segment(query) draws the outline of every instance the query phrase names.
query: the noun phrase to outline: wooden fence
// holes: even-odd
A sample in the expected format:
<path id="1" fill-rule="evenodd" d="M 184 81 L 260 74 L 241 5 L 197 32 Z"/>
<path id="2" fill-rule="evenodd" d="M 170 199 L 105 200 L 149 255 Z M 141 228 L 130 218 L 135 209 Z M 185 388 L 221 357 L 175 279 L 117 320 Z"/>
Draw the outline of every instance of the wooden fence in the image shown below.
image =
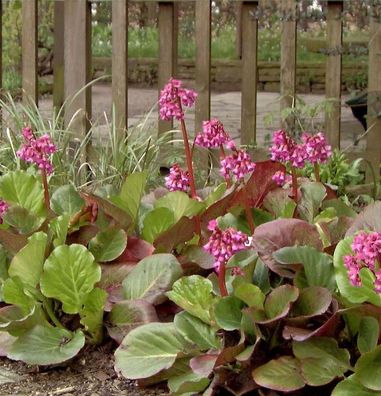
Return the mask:
<path id="1" fill-rule="evenodd" d="M 72 96 L 91 81 L 91 0 L 55 0 L 54 39 L 54 106 L 60 106 L 65 98 Z M 240 16 L 242 67 L 241 144 L 247 144 L 256 140 L 257 77 L 258 73 L 257 63 L 258 33 L 258 21 L 254 16 L 258 7 L 258 0 L 242 0 L 241 5 Z M 334 111 L 326 116 L 326 133 L 331 144 L 335 147 L 340 148 L 340 129 L 341 77 L 343 33 L 342 13 L 344 0 L 328 0 L 327 31 L 326 97 L 334 101 Z M 118 126 L 123 134 L 127 123 L 128 94 L 128 0 L 112 0 L 112 92 Z M 196 104 L 195 129 L 200 129 L 202 121 L 210 118 L 211 90 L 211 19 L 212 9 L 211 0 L 187 0 L 195 3 L 196 75 L 195 80 L 198 99 Z M 282 21 L 281 48 L 281 108 L 292 106 L 296 93 L 297 20 L 295 0 L 281 0 L 285 17 Z M 178 2 L 171 0 L 155 1 L 158 5 L 159 50 L 158 86 L 160 90 L 171 76 L 176 76 L 177 56 L 178 22 L 177 14 Z M 22 0 L 22 56 L 23 87 L 26 101 L 29 97 L 38 102 L 37 77 L 37 0 Z M 369 42 L 369 92 L 381 91 L 381 28 L 380 19 L 375 6 L 371 19 L 371 38 Z M 76 119 L 75 130 L 79 137 L 83 137 L 87 132 L 91 115 L 91 86 L 77 94 L 75 99 L 66 110 L 65 116 L 68 121 L 76 111 L 80 112 Z M 378 170 L 381 156 L 381 121 L 376 114 L 368 113 L 368 124 L 373 129 L 367 136 L 367 148 L 366 157 Z M 171 129 L 171 123 L 159 121 L 159 132 Z"/>

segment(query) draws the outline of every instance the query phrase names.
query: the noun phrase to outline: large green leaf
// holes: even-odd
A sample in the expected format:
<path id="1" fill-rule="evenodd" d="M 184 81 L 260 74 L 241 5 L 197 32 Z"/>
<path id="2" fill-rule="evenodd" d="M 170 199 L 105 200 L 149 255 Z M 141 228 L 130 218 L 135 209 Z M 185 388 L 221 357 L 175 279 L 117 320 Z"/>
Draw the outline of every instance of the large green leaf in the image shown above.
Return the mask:
<path id="1" fill-rule="evenodd" d="M 371 351 L 363 354 L 357 361 L 355 367 L 355 371 L 356 379 L 364 386 L 369 389 L 376 391 L 381 391 L 381 344 Z"/>
<path id="2" fill-rule="evenodd" d="M 10 264 L 8 273 L 10 277 L 18 276 L 21 281 L 35 288 L 39 283 L 45 257 L 45 253 L 47 240 L 47 236 L 44 232 L 39 232 L 34 234 L 28 238 L 28 244 L 17 253 L 13 258 Z"/>
<path id="3" fill-rule="evenodd" d="M 140 261 L 132 271 L 127 276 L 123 281 L 124 297 L 128 300 L 143 299 L 152 303 L 157 304 L 163 302 L 165 298 L 164 292 L 169 290 L 173 284 L 182 274 L 182 270 L 180 265 L 176 258 L 170 254 L 154 254 L 156 255 L 149 256 Z"/>
<path id="4" fill-rule="evenodd" d="M 85 203 L 74 186 L 70 184 L 61 186 L 54 191 L 51 198 L 51 207 L 54 212 L 60 215 L 68 214 L 70 217 L 81 210 Z"/>
<path id="5" fill-rule="evenodd" d="M 103 333 L 103 320 L 104 308 L 107 298 L 107 293 L 103 290 L 98 288 L 94 288 L 84 299 L 83 306 L 80 312 L 81 319 L 81 323 L 85 328 L 86 331 L 91 334 L 92 338 L 95 343 L 99 343 L 102 339 Z"/>
<path id="6" fill-rule="evenodd" d="M 302 317 L 306 318 L 315 316 L 320 315 L 326 312 L 330 306 L 332 301 L 332 296 L 330 292 L 325 288 L 315 286 L 311 286 L 301 290 L 298 300 L 293 304 L 291 312 L 292 316 Z"/>
<path id="7" fill-rule="evenodd" d="M 147 175 L 147 170 L 142 172 L 136 172 L 128 175 L 124 183 L 118 196 L 111 197 L 111 201 L 121 208 L 127 212 L 135 223 L 138 213 L 141 199 L 144 193 L 146 185 Z"/>
<path id="8" fill-rule="evenodd" d="M 171 210 L 174 214 L 175 222 L 179 221 L 181 217 L 185 216 L 188 217 L 192 217 L 196 215 L 201 213 L 205 208 L 205 204 L 190 198 L 186 193 L 179 191 L 171 192 L 167 194 L 163 197 L 159 199 L 155 203 L 155 208 L 165 207 Z"/>
<path id="9" fill-rule="evenodd" d="M 56 247 L 65 244 L 70 223 L 70 216 L 69 214 L 65 214 L 57 217 L 51 220 L 49 224 L 49 228 L 50 236 L 53 240 L 53 246 Z"/>
<path id="10" fill-rule="evenodd" d="M 258 286 L 248 283 L 240 283 L 236 286 L 234 286 L 234 295 L 244 302 L 250 307 L 254 307 L 259 309 L 263 309 L 263 305 L 265 300 L 265 295 Z"/>
<path id="11" fill-rule="evenodd" d="M 183 277 L 174 283 L 171 291 L 167 293 L 168 298 L 192 315 L 197 317 L 207 324 L 211 324 L 211 314 L 210 310 L 216 300 L 212 293 L 213 285 L 211 281 L 199 275 L 191 275 L 193 276 Z"/>
<path id="12" fill-rule="evenodd" d="M 345 373 L 350 367 L 350 355 L 348 350 L 338 347 L 337 341 L 335 339 L 326 337 L 312 337 L 305 341 L 301 342 L 293 341 L 292 348 L 293 346 L 293 352 L 296 357 L 301 360 L 308 359 L 321 359 L 327 366 L 334 367 L 341 372 L 341 374 Z"/>
<path id="13" fill-rule="evenodd" d="M 80 330 L 73 334 L 69 330 L 52 327 L 47 327 L 38 325 L 17 339 L 11 346 L 7 357 L 13 360 L 20 360 L 28 364 L 39 365 L 44 365 L 57 364 L 65 361 L 75 356 L 85 344 L 85 336 Z"/>
<path id="14" fill-rule="evenodd" d="M 44 221 L 45 217 L 40 217 L 27 209 L 21 207 L 17 205 L 12 205 L 3 216 L 4 222 L 12 227 L 17 229 L 21 234 L 28 234 L 39 229 Z"/>
<path id="15" fill-rule="evenodd" d="M 23 283 L 19 277 L 11 277 L 6 280 L 3 285 L 3 297 L 5 302 L 9 304 L 13 304 L 23 308 L 25 312 L 29 312 L 31 308 L 35 305 L 35 300 L 34 295 L 32 295 L 29 288 Z"/>
<path id="16" fill-rule="evenodd" d="M 63 312 L 72 314 L 80 312 L 86 296 L 94 287 L 95 283 L 99 281 L 101 276 L 101 270 L 99 265 L 95 262 L 92 254 L 82 245 L 74 244 L 69 246 L 65 245 L 57 246 L 45 262 L 40 284 L 42 293 L 46 296 L 58 299 L 63 303 Z"/>
<path id="17" fill-rule="evenodd" d="M 117 258 L 122 254 L 125 249 L 127 245 L 127 237 L 126 233 L 122 228 L 112 227 L 98 232 L 96 236 L 90 240 L 89 245 L 89 250 L 93 255 L 96 261 L 101 262 L 106 262 L 111 261 Z"/>
<path id="18" fill-rule="evenodd" d="M 322 386 L 327 384 L 331 382 L 338 377 L 342 377 L 347 369 L 344 369 L 338 365 L 333 360 L 322 358 L 316 358 L 312 357 L 310 358 L 306 358 L 301 361 L 301 371 L 306 383 L 311 386 Z"/>
<path id="19" fill-rule="evenodd" d="M 340 292 L 349 302 L 356 304 L 365 302 L 369 302 L 377 306 L 381 306 L 381 295 L 375 292 L 374 287 L 374 278 L 370 271 L 364 268 L 360 272 L 360 277 L 362 282 L 361 286 L 353 286 L 349 280 L 347 270 L 344 264 L 343 259 L 345 255 L 352 255 L 353 253 L 351 245 L 353 239 L 352 237 L 348 237 L 341 241 L 340 241 L 335 250 L 334 257 L 334 262 L 336 277 L 336 281 Z"/>
<path id="20" fill-rule="evenodd" d="M 26 209 L 36 215 L 43 217 L 45 212 L 44 201 L 44 193 L 41 180 L 35 177 L 34 175 L 19 170 L 17 171 L 9 172 L 0 177 L 0 197 L 11 205 L 14 204 Z"/>
<path id="21" fill-rule="evenodd" d="M 334 273 L 334 269 L 331 257 L 325 253 L 321 252 L 310 246 L 294 246 L 290 247 L 285 247 L 280 249 L 273 253 L 273 256 L 277 262 L 284 264 L 303 264 L 305 275 L 310 286 L 321 286 L 333 291 L 335 289 L 336 285 Z"/>
<path id="22" fill-rule="evenodd" d="M 268 363 L 256 368 L 253 372 L 253 380 L 259 385 L 273 390 L 287 392 L 293 391 L 304 387 L 305 383 L 300 371 L 300 364 L 298 360 L 289 356 L 285 356 L 278 359 L 269 361 Z"/>
<path id="23" fill-rule="evenodd" d="M 357 341 L 357 345 L 360 352 L 363 353 L 369 352 L 375 348 L 376 348 L 380 334 L 380 328 L 378 320 L 375 318 L 370 316 L 362 317 L 359 325 L 359 329 Z"/>
<path id="24" fill-rule="evenodd" d="M 174 215 L 173 211 L 164 207 L 154 209 L 147 214 L 144 219 L 143 223 L 142 238 L 149 242 L 153 243 L 157 236 L 171 227 L 175 223 Z"/>
<path id="25" fill-rule="evenodd" d="M 240 328 L 241 324 L 243 303 L 240 299 L 234 296 L 229 296 L 221 298 L 216 304 L 214 311 L 216 323 L 223 329 L 229 331 L 235 330 Z"/>
<path id="26" fill-rule="evenodd" d="M 146 378 L 155 375 L 162 370 L 170 368 L 174 364 L 177 357 L 181 352 L 187 352 L 189 345 L 179 333 L 176 329 L 173 323 L 150 323 L 139 327 L 131 331 L 125 338 L 115 353 L 115 367 L 125 378 L 132 379 Z"/>
<path id="27" fill-rule="evenodd" d="M 45 322 L 46 320 L 45 316 L 40 306 L 36 304 L 27 311 L 19 306 L 13 305 L 9 305 L 4 307 L 0 309 L 0 330 L 5 331 L 14 336 L 19 336 L 23 334 L 36 325 Z"/>
<path id="28" fill-rule="evenodd" d="M 186 339 L 195 344 L 202 350 L 215 349 L 219 349 L 221 346 L 221 339 L 217 337 L 215 331 L 208 325 L 203 322 L 199 319 L 192 315 L 184 311 L 175 316 L 174 323 L 176 328 Z"/>
<path id="29" fill-rule="evenodd" d="M 381 394 L 377 391 L 373 391 L 365 387 L 360 383 L 355 375 L 351 375 L 351 376 L 344 380 L 339 383 L 334 389 L 331 396 L 378 396 Z"/>

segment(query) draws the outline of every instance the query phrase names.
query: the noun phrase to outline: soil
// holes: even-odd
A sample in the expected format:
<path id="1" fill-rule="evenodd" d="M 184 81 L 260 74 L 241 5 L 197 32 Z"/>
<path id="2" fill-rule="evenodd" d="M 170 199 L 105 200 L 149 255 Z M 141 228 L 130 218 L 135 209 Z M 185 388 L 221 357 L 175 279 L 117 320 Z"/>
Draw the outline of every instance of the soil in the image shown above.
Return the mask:
<path id="1" fill-rule="evenodd" d="M 111 350 L 102 347 L 95 350 L 90 350 L 82 354 L 76 358 L 62 366 L 48 367 L 43 367 L 29 366 L 23 363 L 10 360 L 6 358 L 0 358 L 0 370 L 8 370 L 21 376 L 21 379 L 15 382 L 0 385 L 0 396 L 10 395 L 19 396 L 125 396 L 158 396 L 169 395 L 164 387 L 147 388 L 143 389 L 138 387 L 135 381 L 129 381 L 118 375 L 113 368 L 114 362 L 113 354 Z"/>

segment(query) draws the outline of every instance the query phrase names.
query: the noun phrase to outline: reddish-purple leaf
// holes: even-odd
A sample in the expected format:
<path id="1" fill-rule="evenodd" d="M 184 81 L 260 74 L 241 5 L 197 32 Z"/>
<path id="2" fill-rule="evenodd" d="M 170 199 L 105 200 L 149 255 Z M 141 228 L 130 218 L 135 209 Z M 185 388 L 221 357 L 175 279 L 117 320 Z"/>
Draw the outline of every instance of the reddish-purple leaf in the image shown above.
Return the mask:
<path id="1" fill-rule="evenodd" d="M 125 250 L 114 262 L 121 263 L 136 263 L 148 256 L 152 255 L 155 249 L 153 246 L 144 240 L 134 236 L 129 236 L 127 242 L 127 246 Z"/>
<path id="2" fill-rule="evenodd" d="M 271 270 L 284 277 L 293 277 L 296 269 L 296 265 L 287 265 L 278 263 L 273 257 L 273 253 L 283 247 L 299 245 L 300 246 L 308 245 L 320 251 L 323 249 L 319 234 L 316 227 L 302 220 L 296 219 L 278 219 L 261 225 L 256 228 L 253 238 L 253 245 L 259 256 L 262 260 Z"/>
<path id="3" fill-rule="evenodd" d="M 215 366 L 218 356 L 218 354 L 212 353 L 213 354 L 208 354 L 197 356 L 191 359 L 190 362 L 190 366 L 193 372 L 197 374 L 202 376 L 207 377 L 211 374 Z"/>

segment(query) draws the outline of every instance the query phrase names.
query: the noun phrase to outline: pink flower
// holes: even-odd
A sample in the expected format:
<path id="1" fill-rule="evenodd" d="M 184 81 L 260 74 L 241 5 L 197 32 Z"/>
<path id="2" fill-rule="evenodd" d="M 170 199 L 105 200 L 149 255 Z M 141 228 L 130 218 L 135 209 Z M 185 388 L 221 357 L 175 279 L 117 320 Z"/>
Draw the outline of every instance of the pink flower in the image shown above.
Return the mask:
<path id="1" fill-rule="evenodd" d="M 381 256 L 381 232 L 372 232 L 368 233 L 363 230 L 354 237 L 352 244 L 353 255 L 347 255 L 343 257 L 344 265 L 348 271 L 348 278 L 353 286 L 361 286 L 361 279 L 359 273 L 362 268 L 368 268 L 373 274 L 375 278 L 374 285 L 376 292 L 381 294 L 381 269 L 379 268 Z"/>
<path id="2" fill-rule="evenodd" d="M 218 148 L 223 145 L 231 141 L 230 136 L 225 132 L 223 124 L 217 119 L 211 119 L 213 120 L 203 122 L 203 129 L 202 133 L 198 134 L 195 140 L 195 144 L 207 148 Z"/>
<path id="3" fill-rule="evenodd" d="M 331 145 L 327 144 L 326 139 L 323 133 L 319 133 L 315 135 L 311 135 L 307 133 L 303 133 L 302 140 L 305 146 L 305 150 L 307 155 L 308 160 L 312 163 L 326 163 L 332 154 L 332 150 Z"/>
<path id="4" fill-rule="evenodd" d="M 220 266 L 225 264 L 235 253 L 248 248 L 244 245 L 248 240 L 248 236 L 245 234 L 232 228 L 229 228 L 225 230 L 221 230 L 218 226 L 216 220 L 212 220 L 207 227 L 212 231 L 212 233 L 207 244 L 202 248 L 215 257 L 215 268 L 218 273 Z"/>
<path id="5" fill-rule="evenodd" d="M 285 162 L 290 161 L 291 157 L 296 146 L 296 142 L 290 137 L 287 134 L 284 130 L 278 130 L 273 133 L 273 146 L 270 148 L 271 158 L 272 161 Z"/>
<path id="6" fill-rule="evenodd" d="M 245 175 L 255 170 L 256 165 L 251 159 L 249 155 L 246 151 L 242 150 L 237 150 L 232 154 L 227 156 L 220 161 L 221 166 L 220 170 L 225 179 L 229 179 L 233 175 L 237 181 L 242 181 Z"/>
<path id="7" fill-rule="evenodd" d="M 9 206 L 5 201 L 0 199 L 0 224 L 4 223 L 3 222 L 3 218 L 4 214 L 8 211 Z"/>
<path id="8" fill-rule="evenodd" d="M 282 171 L 278 171 L 273 174 L 272 179 L 278 186 L 282 186 L 287 183 L 290 183 L 292 180 L 291 176 Z"/>
<path id="9" fill-rule="evenodd" d="M 300 144 L 295 146 L 290 156 L 291 165 L 294 167 L 299 168 L 303 168 L 307 159 L 307 154 L 304 145 Z"/>
<path id="10" fill-rule="evenodd" d="M 166 186 L 169 190 L 170 191 L 180 191 L 187 192 L 189 188 L 190 184 L 189 179 L 189 175 L 188 171 L 185 171 L 181 169 L 181 168 L 178 164 L 174 164 L 170 169 L 170 171 L 169 175 L 165 178 Z"/>
<path id="11" fill-rule="evenodd" d="M 49 156 L 57 151 L 56 146 L 52 142 L 50 136 L 46 134 L 38 138 L 36 138 L 31 129 L 28 127 L 23 129 L 23 135 L 26 142 L 21 147 L 17 152 L 17 154 L 20 158 L 26 162 L 33 163 L 37 165 L 40 169 L 45 171 L 49 174 L 52 173 L 53 169 L 51 161 L 49 160 Z"/>
<path id="12" fill-rule="evenodd" d="M 181 106 L 190 107 L 194 104 L 197 95 L 194 91 L 182 88 L 182 82 L 178 80 L 171 78 L 160 93 L 159 103 L 160 113 L 160 118 L 163 120 L 169 121 L 175 118 L 175 119 L 180 120 L 184 119 L 184 114 L 182 110 Z"/>

